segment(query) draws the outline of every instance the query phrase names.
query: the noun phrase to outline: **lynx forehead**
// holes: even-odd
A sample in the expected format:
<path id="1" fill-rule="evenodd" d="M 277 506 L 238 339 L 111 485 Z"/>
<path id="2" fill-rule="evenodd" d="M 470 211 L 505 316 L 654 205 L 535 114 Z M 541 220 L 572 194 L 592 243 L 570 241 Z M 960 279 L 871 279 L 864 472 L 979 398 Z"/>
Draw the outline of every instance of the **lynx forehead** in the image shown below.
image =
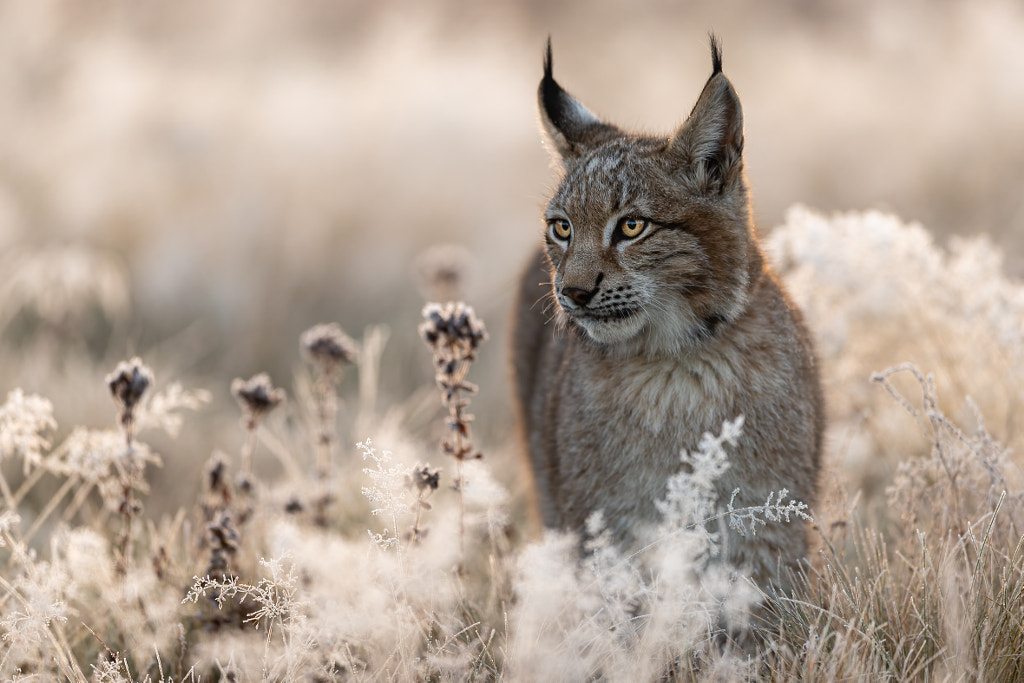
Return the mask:
<path id="1" fill-rule="evenodd" d="M 801 318 L 766 265 L 754 235 L 743 163 L 743 118 L 739 99 L 723 71 L 720 47 L 711 38 L 712 72 L 686 122 L 669 136 L 634 136 L 600 119 L 554 81 L 550 42 L 538 94 L 541 123 L 563 174 L 544 211 L 543 245 L 521 282 L 513 348 L 519 416 L 531 466 L 540 516 L 546 526 L 581 531 L 590 515 L 599 510 L 622 544 L 630 544 L 658 517 L 655 502 L 663 497 L 666 480 L 679 469 L 679 449 L 695 447 L 704 431 L 717 431 L 725 420 L 745 415 L 745 437 L 718 488 L 723 500 L 737 486 L 749 500 L 763 500 L 769 491 L 785 487 L 802 500 L 812 500 L 816 486 L 823 417 L 822 399 L 811 340 Z M 731 542 L 731 560 L 748 565 L 760 579 L 772 579 L 779 564 L 791 564 L 806 553 L 805 531 L 797 525 L 769 530 L 754 543 Z"/>

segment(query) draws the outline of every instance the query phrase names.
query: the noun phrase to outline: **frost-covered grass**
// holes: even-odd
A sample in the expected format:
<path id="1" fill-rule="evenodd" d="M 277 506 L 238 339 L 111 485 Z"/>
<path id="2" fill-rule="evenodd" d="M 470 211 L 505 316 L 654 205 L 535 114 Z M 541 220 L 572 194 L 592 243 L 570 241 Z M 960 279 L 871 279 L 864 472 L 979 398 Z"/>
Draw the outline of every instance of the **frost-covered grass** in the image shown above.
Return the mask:
<path id="1" fill-rule="evenodd" d="M 714 484 L 743 434 L 742 415 L 696 444 L 680 444 L 680 472 L 667 483 L 662 520 L 628 556 L 609 544 L 600 514 L 592 518 L 585 539 L 557 533 L 531 534 L 520 485 L 508 475 L 510 450 L 471 434 L 472 361 L 490 351 L 483 324 L 466 305 L 429 306 L 422 327 L 422 366 L 436 370 L 435 386 L 422 396 L 358 418 L 359 446 L 339 439 L 339 423 L 376 397 L 384 335 L 375 329 L 355 343 L 336 326 L 316 326 L 301 337 L 307 367 L 285 393 L 265 375 L 216 381 L 240 402 L 241 425 L 209 436 L 224 447 L 198 456 L 208 464 L 162 494 L 177 500 L 176 512 L 157 516 L 146 509 L 155 466 L 186 454 L 146 445 L 162 433 L 187 434 L 210 407 L 208 391 L 186 388 L 134 358 L 109 373 L 111 425 L 57 425 L 51 400 L 12 387 L 0 407 L 0 493 L 0 677 L 16 680 L 190 681 L 199 680 L 690 680 L 855 679 L 1016 680 L 1024 675 L 1021 605 L 1024 601 L 1024 493 L 1017 459 L 1024 439 L 1015 419 L 1024 401 L 1024 286 L 1001 275 L 998 251 L 983 240 L 955 241 L 940 249 L 923 229 L 875 212 L 826 217 L 798 207 L 768 240 L 768 250 L 819 339 L 830 417 L 821 499 L 793 502 L 780 490 L 758 507 L 740 509 L 714 498 Z M 740 543 L 767 524 L 808 524 L 818 548 L 784 593 L 755 585 L 721 559 L 723 543 Z M 413 434 L 411 414 L 430 414 L 445 435 L 441 442 Z M 345 394 L 347 374 L 359 373 L 358 395 Z M 415 337 L 417 320 L 392 335 Z"/>

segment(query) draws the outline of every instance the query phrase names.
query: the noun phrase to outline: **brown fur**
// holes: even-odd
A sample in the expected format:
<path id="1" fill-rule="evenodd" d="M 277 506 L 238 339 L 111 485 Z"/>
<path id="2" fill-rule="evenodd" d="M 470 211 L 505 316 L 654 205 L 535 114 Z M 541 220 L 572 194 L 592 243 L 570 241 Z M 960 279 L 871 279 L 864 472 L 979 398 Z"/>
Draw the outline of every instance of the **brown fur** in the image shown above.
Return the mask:
<path id="1" fill-rule="evenodd" d="M 754 235 L 742 158 L 743 136 L 740 101 L 721 69 L 721 54 L 712 38 L 714 70 L 687 121 L 669 138 L 632 136 L 596 118 L 553 81 L 549 51 L 539 95 L 542 122 L 565 173 L 546 209 L 545 248 L 534 257 L 521 282 L 513 348 L 518 405 L 541 518 L 547 527 L 581 531 L 590 513 L 603 509 L 605 521 L 620 542 L 628 546 L 642 528 L 659 520 L 655 502 L 664 496 L 666 480 L 680 469 L 679 450 L 695 448 L 704 432 L 719 432 L 723 421 L 744 415 L 744 435 L 717 487 L 722 505 L 738 486 L 737 506 L 763 503 L 769 492 L 788 487 L 792 498 L 810 503 L 815 495 L 823 427 L 823 404 L 812 342 L 799 313 L 765 263 Z M 749 567 L 761 581 L 776 577 L 778 568 L 806 555 L 806 531 L 800 523 L 770 525 L 754 539 L 731 539 L 729 559 Z M 624 238 L 619 221 L 631 218 L 648 219 L 648 227 L 634 239 Z M 551 221 L 569 221 L 572 237 L 560 240 Z"/>

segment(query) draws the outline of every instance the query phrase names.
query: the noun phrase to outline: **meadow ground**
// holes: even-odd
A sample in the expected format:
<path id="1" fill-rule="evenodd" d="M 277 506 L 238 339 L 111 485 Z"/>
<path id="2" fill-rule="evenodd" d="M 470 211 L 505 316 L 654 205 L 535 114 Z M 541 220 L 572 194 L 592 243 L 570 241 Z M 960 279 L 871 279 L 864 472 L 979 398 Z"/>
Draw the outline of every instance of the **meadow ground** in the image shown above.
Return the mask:
<path id="1" fill-rule="evenodd" d="M 825 493 L 820 501 L 791 501 L 783 488 L 765 501 L 715 501 L 714 482 L 743 432 L 741 416 L 681 452 L 681 469 L 660 496 L 664 518 L 643 550 L 625 557 L 607 542 L 599 515 L 589 526 L 582 563 L 575 538 L 552 533 L 531 537 L 521 476 L 509 465 L 515 445 L 478 443 L 470 429 L 471 361 L 488 350 L 484 323 L 464 304 L 428 305 L 420 328 L 424 365 L 435 367 L 437 389 L 378 413 L 359 410 L 373 404 L 385 335 L 375 327 L 357 344 L 335 324 L 314 326 L 299 341 L 306 366 L 286 393 L 263 374 L 230 382 L 242 420 L 191 479 L 202 491 L 180 484 L 177 511 L 159 517 L 145 510 L 149 474 L 180 447 L 171 441 L 158 453 L 146 444 L 151 432 L 188 433 L 193 411 L 205 411 L 210 394 L 161 379 L 138 358 L 120 363 L 103 379 L 117 417 L 110 427 L 60 429 L 50 400 L 15 388 L 0 408 L 0 443 L 8 473 L 0 482 L 6 508 L 0 526 L 4 556 L 1 670 L 13 679 L 128 680 L 476 680 L 839 679 L 848 677 L 1013 680 L 1021 676 L 1024 490 L 1012 452 L 1021 446 L 1013 422 L 1023 398 L 1015 381 L 1024 369 L 1024 287 L 1000 274 L 999 253 L 985 239 L 959 240 L 945 251 L 923 229 L 878 212 L 823 216 L 797 206 L 766 246 L 818 335 L 830 406 Z M 818 550 L 787 591 L 763 590 L 715 558 L 726 543 L 741 543 L 765 524 L 811 524 Z M 408 426 L 432 415 L 444 438 L 416 437 Z M 345 372 L 358 374 L 358 391 L 340 401 L 336 390 Z M 366 435 L 355 447 L 337 435 L 339 423 Z M 911 363 L 882 367 L 895 352 L 935 371 L 926 373 Z M 898 335 L 882 334 L 893 318 L 902 322 Z"/>
<path id="2" fill-rule="evenodd" d="M 1016 680 L 1024 675 L 1022 427 L 1024 326 L 1020 116 L 1024 106 L 1021 9 L 1008 2 L 767 4 L 726 12 L 715 3 L 619 5 L 440 2 L 430 5 L 248 2 L 108 3 L 88 11 L 62 0 L 0 6 L 0 124 L 13 133 L 0 140 L 0 601 L 0 677 L 17 680 L 480 680 L 843 679 Z M 540 534 L 533 522 L 510 412 L 506 340 L 513 282 L 541 228 L 538 216 L 550 173 L 537 131 L 534 96 L 543 42 L 552 33 L 559 80 L 597 112 L 625 125 L 671 130 L 689 108 L 708 71 L 705 33 L 711 27 L 724 38 L 726 70 L 743 98 L 754 206 L 768 255 L 807 317 L 818 343 L 830 413 L 821 499 L 734 500 L 732 511 L 707 496 L 743 426 L 736 420 L 680 454 L 691 464 L 660 494 L 665 517 L 643 552 L 625 558 L 606 545 L 596 518 L 580 564 L 574 538 Z M 816 552 L 789 594 L 764 592 L 712 558 L 765 524 L 808 524 Z M 466 301 L 476 312 L 437 308 L 424 345 L 421 310 L 427 301 Z"/>

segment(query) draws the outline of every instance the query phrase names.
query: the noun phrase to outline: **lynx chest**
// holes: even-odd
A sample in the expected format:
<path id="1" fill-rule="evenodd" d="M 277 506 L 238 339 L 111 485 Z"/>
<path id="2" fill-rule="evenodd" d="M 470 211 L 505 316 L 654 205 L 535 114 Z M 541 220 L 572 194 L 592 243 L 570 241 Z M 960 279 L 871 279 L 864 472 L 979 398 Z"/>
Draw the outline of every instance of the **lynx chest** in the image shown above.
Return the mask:
<path id="1" fill-rule="evenodd" d="M 558 397 L 552 406 L 558 415 L 552 437 L 557 459 L 555 476 L 562 485 L 559 506 L 563 524 L 579 528 L 594 509 L 603 509 L 609 525 L 620 524 L 625 532 L 638 520 L 655 522 L 656 510 L 653 502 L 663 496 L 666 480 L 680 469 L 680 449 L 695 449 L 703 432 L 719 430 L 724 420 L 734 418 L 738 412 L 735 402 L 739 379 L 729 355 L 710 358 L 694 355 L 680 359 L 662 360 L 602 358 L 564 364 L 558 383 Z"/>

